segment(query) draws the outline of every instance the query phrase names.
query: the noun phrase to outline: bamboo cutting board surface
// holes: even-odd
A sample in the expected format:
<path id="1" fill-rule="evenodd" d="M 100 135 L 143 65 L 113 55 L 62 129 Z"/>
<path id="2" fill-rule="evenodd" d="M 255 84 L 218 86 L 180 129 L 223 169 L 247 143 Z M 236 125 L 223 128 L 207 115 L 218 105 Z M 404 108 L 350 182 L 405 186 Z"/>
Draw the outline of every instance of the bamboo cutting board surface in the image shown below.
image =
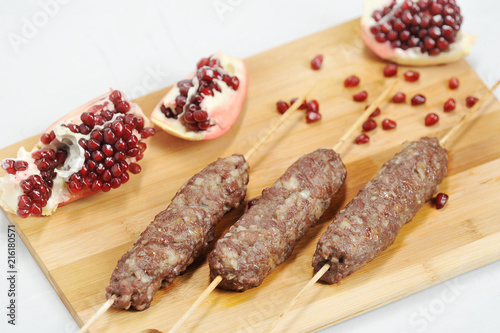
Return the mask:
<path id="1" fill-rule="evenodd" d="M 187 142 L 160 131 L 153 137 L 141 165 L 144 172 L 132 177 L 125 186 L 107 193 L 99 193 L 62 207 L 52 217 L 20 219 L 8 214 L 18 233 L 78 323 L 87 322 L 105 301 L 105 289 L 116 263 L 158 212 L 166 208 L 179 187 L 193 175 L 218 157 L 227 157 L 234 153 L 245 153 L 280 118 L 274 106 L 277 100 L 298 97 L 313 88 L 310 97 L 319 100 L 322 121 L 307 125 L 302 111 L 297 111 L 250 160 L 251 172 L 247 200 L 259 195 L 262 189 L 269 186 L 300 156 L 320 147 L 332 147 L 368 104 L 394 80 L 381 76 L 385 64 L 364 48 L 359 32 L 359 20 L 354 20 L 246 59 L 249 72 L 249 90 L 244 108 L 233 130 L 221 138 L 207 142 Z M 316 284 L 298 302 L 279 327 L 284 331 L 312 331 L 344 320 L 406 296 L 457 275 L 500 259 L 500 224 L 495 222 L 500 213 L 497 194 L 500 190 L 500 103 L 491 96 L 482 109 L 449 145 L 449 172 L 440 189 L 451 197 L 444 209 L 437 210 L 428 202 L 411 222 L 404 226 L 394 244 L 366 266 L 337 285 Z M 400 67 L 398 75 L 401 79 L 395 90 L 406 92 L 407 100 L 417 93 L 425 94 L 427 101 L 423 106 L 398 105 L 387 102 L 381 105 L 382 115 L 377 118 L 378 128 L 369 133 L 371 140 L 367 145 L 354 145 L 350 139 L 341 150 L 348 172 L 346 183 L 318 224 L 299 242 L 290 258 L 270 275 L 260 287 L 241 293 L 215 290 L 187 321 L 183 329 L 192 332 L 258 332 L 270 325 L 312 276 L 311 259 L 318 239 L 338 210 L 347 204 L 365 183 L 375 175 L 383 163 L 399 151 L 402 142 L 426 136 L 442 137 L 466 112 L 465 97 L 469 95 L 481 96 L 488 90 L 467 62 L 463 60 L 449 65 L 416 69 L 421 73 L 419 81 L 410 84 L 401 78 L 408 68 Z M 165 332 L 180 318 L 210 282 L 208 266 L 204 255 L 170 286 L 157 292 L 150 308 L 141 312 L 110 309 L 91 328 L 91 332 L 139 332 L 154 329 Z M 136 100 L 148 115 L 168 89 L 164 89 Z M 38 135 L 1 150 L 0 158 L 14 157 L 20 146 L 33 147 Z M 243 206 L 226 216 L 216 229 L 216 239 L 244 212 Z M 361 78 L 360 87 L 345 89 L 342 81 L 353 73 Z M 311 71 L 309 62 L 317 53 L 325 56 L 321 71 Z M 424 127 L 424 116 L 430 112 L 436 112 L 441 119 L 434 127 Z M 457 100 L 457 109 L 450 113 L 443 113 L 442 105 L 450 96 Z M 385 117 L 395 120 L 398 125 L 394 131 L 382 131 L 380 124 Z M 365 103 L 353 103 L 351 95 L 365 89 L 370 95 Z M 448 90 L 447 83 L 450 76 L 458 76 L 461 84 L 458 90 Z"/>

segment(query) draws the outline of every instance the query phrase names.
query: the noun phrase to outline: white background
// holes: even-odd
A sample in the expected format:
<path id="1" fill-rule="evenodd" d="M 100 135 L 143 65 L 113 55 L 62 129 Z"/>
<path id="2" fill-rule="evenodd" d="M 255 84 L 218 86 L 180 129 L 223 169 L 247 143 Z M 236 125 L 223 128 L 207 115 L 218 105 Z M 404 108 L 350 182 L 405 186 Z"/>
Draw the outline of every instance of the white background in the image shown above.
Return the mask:
<path id="1" fill-rule="evenodd" d="M 246 57 L 360 16 L 363 1 L 318 0 L 314 1 L 210 0 L 185 1 L 159 0 L 130 1 L 64 0 L 16 1 L 0 0 L 0 149 L 23 139 L 40 133 L 58 118 L 112 87 L 122 90 L 134 98 L 169 85 L 184 77 L 200 58 L 219 50 L 238 57 Z M 500 262 L 496 262 L 325 330 L 330 332 L 500 332 Z M 77 332 L 77 325 L 23 244 L 18 238 L 17 326 L 7 325 L 6 242 L 8 220 L 0 212 L 0 332 Z M 478 36 L 478 41 L 467 60 L 489 87 L 500 78 L 500 58 L 498 18 L 500 5 L 497 1 L 475 0 L 459 0 L 465 18 L 464 29 Z"/>

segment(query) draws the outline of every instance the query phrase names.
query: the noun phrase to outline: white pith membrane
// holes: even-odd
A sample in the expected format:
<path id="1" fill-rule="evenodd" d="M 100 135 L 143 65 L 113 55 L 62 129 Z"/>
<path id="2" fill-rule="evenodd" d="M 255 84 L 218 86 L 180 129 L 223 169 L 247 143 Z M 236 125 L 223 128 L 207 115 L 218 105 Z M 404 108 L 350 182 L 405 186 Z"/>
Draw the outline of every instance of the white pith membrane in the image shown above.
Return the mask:
<path id="1" fill-rule="evenodd" d="M 101 97 L 85 105 L 80 112 L 74 112 L 74 115 L 68 119 L 64 119 L 60 121 L 54 126 L 48 129 L 46 133 L 53 131 L 56 137 L 48 145 L 40 142 L 30 151 L 26 151 L 24 147 L 20 148 L 17 154 L 17 158 L 9 158 L 2 160 L 1 165 L 5 160 L 24 161 L 28 162 L 28 168 L 23 171 L 18 171 L 14 174 L 6 173 L 0 180 L 0 188 L 2 192 L 0 199 L 0 206 L 6 211 L 17 215 L 18 203 L 19 197 L 24 194 L 23 190 L 20 186 L 21 182 L 33 175 L 40 175 L 41 173 L 37 167 L 33 158 L 32 153 L 44 148 L 50 148 L 57 152 L 61 148 L 67 152 L 67 155 L 63 165 L 55 168 L 56 177 L 53 180 L 53 185 L 51 189 L 51 195 L 42 209 L 42 216 L 47 216 L 52 214 L 60 204 L 69 201 L 71 198 L 79 195 L 71 192 L 67 183 L 70 177 L 81 170 L 85 162 L 85 149 L 80 146 L 79 139 L 89 139 L 89 134 L 74 133 L 68 127 L 64 125 L 81 123 L 80 116 L 83 112 L 88 111 L 93 105 L 104 105 L 103 110 L 115 111 L 114 105 L 109 98 L 109 93 L 105 97 Z M 144 115 L 138 105 L 125 99 L 130 105 L 130 110 L 125 114 L 132 114 L 135 116 L 141 116 L 144 120 L 144 129 L 149 125 L 149 120 Z M 114 122 L 118 116 L 124 116 L 124 113 L 113 113 L 113 117 L 102 125 L 95 125 L 92 130 L 99 130 L 104 128 L 105 124 Z M 135 128 L 131 134 L 135 136 L 141 141 L 141 135 Z M 125 160 L 128 163 L 137 162 L 136 158 L 127 156 Z M 99 114 L 100 110 L 94 114 Z"/>
<path id="2" fill-rule="evenodd" d="M 403 65 L 424 66 L 442 64 L 456 61 L 469 54 L 476 39 L 476 37 L 465 32 L 460 29 L 457 33 L 455 42 L 449 44 L 449 49 L 438 54 L 439 55 L 432 56 L 427 53 L 422 53 L 419 46 L 410 48 L 406 50 L 399 48 L 393 48 L 388 40 L 382 43 L 375 40 L 375 37 L 370 30 L 372 26 L 386 22 L 393 17 L 394 12 L 405 0 L 396 0 L 396 4 L 389 14 L 386 15 L 378 22 L 371 16 L 375 10 L 381 10 L 386 6 L 391 4 L 392 0 L 366 0 L 364 3 L 363 15 L 361 19 L 361 36 L 366 45 L 379 57 Z M 410 0 L 416 4 L 419 0 Z"/>
<path id="3" fill-rule="evenodd" d="M 180 93 L 179 87 L 176 85 L 172 87 L 159 103 L 151 115 L 151 121 L 169 133 L 182 138 L 195 141 L 203 140 L 212 138 L 210 134 L 215 132 L 224 134 L 230 129 L 238 117 L 239 113 L 233 114 L 228 114 L 227 109 L 233 105 L 235 101 L 239 100 L 239 96 L 243 93 L 242 100 L 246 94 L 246 67 L 243 61 L 218 52 L 210 57 L 212 59 L 218 59 L 221 66 L 216 68 L 222 75 L 227 74 L 238 78 L 240 85 L 237 90 L 234 90 L 221 79 L 214 78 L 212 82 L 218 85 L 222 91 L 212 89 L 214 96 L 199 94 L 204 97 L 200 104 L 201 110 L 207 111 L 210 122 L 210 126 L 207 130 L 191 131 L 182 123 L 181 119 L 187 109 L 191 99 L 197 92 L 199 87 L 199 80 L 196 73 L 204 68 L 213 69 L 211 66 L 204 66 L 191 73 L 187 78 L 192 81 L 193 87 L 189 87 L 186 103 L 183 107 L 183 112 L 177 115 L 177 118 L 168 118 L 161 110 L 161 104 L 174 110 L 176 106 L 176 98 Z"/>

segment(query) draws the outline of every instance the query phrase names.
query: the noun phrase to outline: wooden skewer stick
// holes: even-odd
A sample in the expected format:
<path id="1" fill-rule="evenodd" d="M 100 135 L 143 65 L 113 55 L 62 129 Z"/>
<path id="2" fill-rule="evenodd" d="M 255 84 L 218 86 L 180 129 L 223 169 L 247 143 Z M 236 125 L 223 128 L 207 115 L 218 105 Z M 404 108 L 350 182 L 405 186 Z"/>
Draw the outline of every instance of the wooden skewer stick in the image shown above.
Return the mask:
<path id="1" fill-rule="evenodd" d="M 168 332 L 169 333 L 174 333 L 178 331 L 178 330 L 183 324 L 187 319 L 195 310 L 217 286 L 222 280 L 222 276 L 217 276 L 191 306 L 188 310 L 176 323 Z"/>
<path id="2" fill-rule="evenodd" d="M 312 91 L 312 87 L 305 96 L 297 98 L 293 105 L 282 115 L 263 137 L 259 139 L 255 145 L 244 155 L 247 162 L 250 158 L 270 137 L 300 106 L 306 99 L 308 94 Z M 222 279 L 219 275 L 212 282 L 207 290 L 212 287 L 212 289 L 205 294 L 207 295 L 202 298 L 206 291 L 199 297 L 199 302 L 197 300 L 188 311 L 181 319 L 169 332 L 175 332 L 179 327 L 175 328 L 175 326 L 181 326 L 182 324 L 196 308 L 220 282 Z M 90 319 L 79 331 L 78 333 L 85 333 L 91 325 L 103 314 L 111 307 L 117 297 L 116 295 L 112 295 Z"/>
<path id="3" fill-rule="evenodd" d="M 359 129 L 361 125 L 368 117 L 384 100 L 388 95 L 393 88 L 398 82 L 398 80 L 396 80 L 380 95 L 377 98 L 353 124 L 344 134 L 337 142 L 332 149 L 338 153 L 338 151 L 343 145 L 355 130 Z"/>
<path id="4" fill-rule="evenodd" d="M 116 296 L 114 295 L 108 299 L 101 307 L 90 319 L 85 325 L 81 327 L 78 333 L 82 333 L 87 332 L 87 331 L 92 324 L 104 313 L 111 307 L 114 302 L 116 298 Z"/>
<path id="5" fill-rule="evenodd" d="M 497 81 L 492 87 L 492 88 L 488 90 L 482 98 L 478 101 L 476 103 L 460 121 L 454 126 L 451 129 L 440 141 L 440 145 L 443 147 L 447 144 L 448 140 L 458 132 L 461 128 L 472 116 L 481 106 L 490 94 L 497 88 L 500 83 L 500 81 Z"/>
<path id="6" fill-rule="evenodd" d="M 271 332 L 275 329 L 278 324 L 290 310 L 300 297 L 308 290 L 327 272 L 331 265 L 327 262 L 313 277 L 293 299 L 287 307 L 273 323 L 270 328 L 264 332 Z M 453 126 L 450 130 L 440 141 L 440 145 L 443 147 L 453 135 L 455 135 L 458 131 L 470 118 L 480 107 L 481 105 L 493 91 L 497 88 L 500 83 L 498 80 L 493 87 L 481 98 L 457 124 Z"/>
<path id="7" fill-rule="evenodd" d="M 342 138 L 338 142 L 335 147 L 340 148 L 344 142 L 345 143 L 349 136 L 355 129 L 359 127 L 362 122 L 375 110 L 378 105 L 380 105 L 395 85 L 396 85 L 397 81 L 396 81 L 388 87 L 365 111 L 357 120 L 351 128 L 349 128 Z M 202 303 L 217 286 L 222 280 L 222 276 L 217 276 L 187 311 L 172 328 L 168 333 L 175 333 L 200 304 Z M 300 107 L 299 99 L 293 104 Z M 275 128 L 279 127 L 279 125 L 274 125 L 270 132 L 274 131 Z M 255 146 L 247 154 L 248 155 L 254 154 L 252 151 Z M 324 273 L 320 275 L 319 274 L 318 279 L 324 274 Z M 261 146 L 258 143 L 256 146 Z M 270 135 L 266 135 L 266 140 L 268 136 Z M 328 266 L 325 270 L 326 270 L 330 267 Z M 314 284 L 315 280 L 311 283 Z M 285 114 L 289 112 L 289 109 Z M 335 148 L 332 150 L 336 150 Z"/>
<path id="8" fill-rule="evenodd" d="M 266 134 L 259 139 L 256 143 L 244 156 L 247 162 L 250 158 L 270 137 L 290 116 L 295 113 L 295 112 L 306 99 L 308 95 L 298 98 L 283 115 L 279 118 Z"/>

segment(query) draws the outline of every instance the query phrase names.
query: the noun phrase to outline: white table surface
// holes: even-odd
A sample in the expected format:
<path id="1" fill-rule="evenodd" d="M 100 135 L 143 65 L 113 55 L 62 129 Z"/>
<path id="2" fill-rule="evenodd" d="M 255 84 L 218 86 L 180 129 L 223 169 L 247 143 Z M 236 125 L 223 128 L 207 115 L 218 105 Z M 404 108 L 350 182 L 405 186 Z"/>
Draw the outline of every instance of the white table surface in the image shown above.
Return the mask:
<path id="1" fill-rule="evenodd" d="M 200 58 L 219 50 L 238 57 L 246 57 L 360 16 L 363 1 L 318 0 L 314 1 L 247 1 L 239 0 L 175 1 L 169 0 L 123 1 L 91 1 L 61 0 L 17 1 L 0 0 L 0 100 L 1 104 L 0 149 L 43 131 L 55 120 L 111 87 L 125 91 L 130 97 L 137 97 L 174 83 L 183 77 Z M 500 332 L 500 262 L 495 262 L 380 308 L 328 328 L 323 332 Z M 20 239 L 17 239 L 17 323 L 15 327 L 7 324 L 7 252 L 6 239 L 8 219 L 0 212 L 0 332 L 45 332 L 66 333 L 77 332 L 77 325 Z M 478 41 L 467 60 L 489 87 L 500 78 L 499 2 L 482 0 L 459 0 L 465 18 L 464 29 L 478 36 Z M 500 97 L 500 89 L 495 96 Z"/>

